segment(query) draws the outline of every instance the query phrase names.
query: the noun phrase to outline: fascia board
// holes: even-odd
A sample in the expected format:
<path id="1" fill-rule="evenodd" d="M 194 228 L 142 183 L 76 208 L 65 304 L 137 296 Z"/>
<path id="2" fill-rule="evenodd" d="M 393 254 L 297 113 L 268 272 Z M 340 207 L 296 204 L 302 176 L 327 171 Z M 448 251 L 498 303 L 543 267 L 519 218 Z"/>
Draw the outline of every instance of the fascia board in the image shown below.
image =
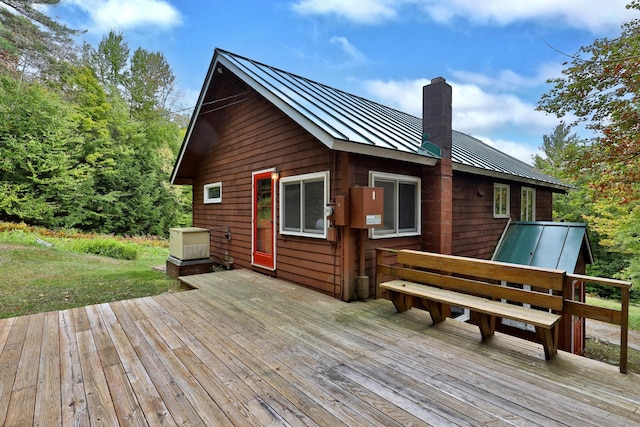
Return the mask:
<path id="1" fill-rule="evenodd" d="M 438 159 L 396 150 L 373 146 L 362 144 L 354 143 L 350 141 L 338 140 L 334 140 L 333 150 L 348 152 L 357 154 L 368 155 L 381 158 L 390 159 L 429 166 L 436 166 Z"/>

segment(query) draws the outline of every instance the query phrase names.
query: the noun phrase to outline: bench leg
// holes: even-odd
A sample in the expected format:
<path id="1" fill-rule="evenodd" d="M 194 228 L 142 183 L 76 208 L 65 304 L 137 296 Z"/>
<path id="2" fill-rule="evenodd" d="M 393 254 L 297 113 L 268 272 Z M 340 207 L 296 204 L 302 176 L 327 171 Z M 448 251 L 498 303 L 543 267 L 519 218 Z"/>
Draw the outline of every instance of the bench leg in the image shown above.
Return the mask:
<path id="1" fill-rule="evenodd" d="M 540 327 L 536 327 L 536 332 L 543 345 L 546 360 L 550 360 L 554 356 L 557 354 L 558 339 L 559 331 L 557 323 L 552 329 L 545 329 Z"/>
<path id="2" fill-rule="evenodd" d="M 487 315 L 489 314 L 478 313 L 479 321 L 479 326 L 483 341 L 489 338 L 494 335 L 495 329 L 495 323 L 496 319 L 495 316 Z"/>
<path id="3" fill-rule="evenodd" d="M 398 292 L 390 291 L 388 289 L 389 296 L 395 307 L 397 311 L 401 313 L 409 310 L 412 306 L 412 296 L 408 295 Z"/>
<path id="4" fill-rule="evenodd" d="M 429 312 L 432 320 L 433 324 L 439 323 L 445 320 L 446 317 L 443 313 L 443 304 L 441 303 L 425 299 L 420 299 Z"/>

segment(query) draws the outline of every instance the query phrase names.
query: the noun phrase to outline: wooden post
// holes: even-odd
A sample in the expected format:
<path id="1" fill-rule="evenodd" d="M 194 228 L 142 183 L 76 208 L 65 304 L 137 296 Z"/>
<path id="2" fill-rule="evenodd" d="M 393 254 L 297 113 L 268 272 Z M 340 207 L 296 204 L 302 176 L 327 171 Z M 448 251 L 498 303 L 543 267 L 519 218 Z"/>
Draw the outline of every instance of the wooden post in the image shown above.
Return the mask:
<path id="1" fill-rule="evenodd" d="M 628 314 L 629 306 L 629 287 L 621 287 L 621 333 L 620 356 L 620 373 L 627 373 L 628 344 L 628 320 L 629 312 Z"/>

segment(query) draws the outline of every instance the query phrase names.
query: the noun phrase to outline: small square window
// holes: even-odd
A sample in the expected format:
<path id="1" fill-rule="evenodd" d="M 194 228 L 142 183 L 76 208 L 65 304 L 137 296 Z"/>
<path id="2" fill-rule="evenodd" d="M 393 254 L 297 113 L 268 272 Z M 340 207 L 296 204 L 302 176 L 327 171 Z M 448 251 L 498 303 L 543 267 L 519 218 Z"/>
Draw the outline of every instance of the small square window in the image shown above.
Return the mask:
<path id="1" fill-rule="evenodd" d="M 213 203 L 221 203 L 222 199 L 222 182 L 216 182 L 218 183 L 208 184 L 204 186 L 204 204 Z"/>
<path id="2" fill-rule="evenodd" d="M 503 184 L 494 184 L 494 218 L 510 218 L 510 189 L 509 185 Z"/>

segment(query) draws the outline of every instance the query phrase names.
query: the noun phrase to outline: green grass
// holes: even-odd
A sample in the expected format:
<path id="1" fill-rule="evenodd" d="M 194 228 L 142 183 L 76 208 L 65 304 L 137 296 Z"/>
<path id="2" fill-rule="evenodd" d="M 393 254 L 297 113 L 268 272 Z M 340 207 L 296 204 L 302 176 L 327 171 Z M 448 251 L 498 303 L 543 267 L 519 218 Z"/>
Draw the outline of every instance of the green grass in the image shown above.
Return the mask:
<path id="1" fill-rule="evenodd" d="M 163 265 L 168 257 L 168 242 L 157 239 L 127 239 L 111 236 L 88 236 L 70 232 L 55 232 L 23 226 L 11 227 L 4 223 L 0 224 L 0 318 L 17 316 L 152 295 L 180 290 L 180 282 L 154 270 L 152 266 Z M 83 253 L 87 247 L 101 251 L 108 247 L 107 253 L 119 257 L 123 254 L 136 258 L 127 260 Z M 37 243 L 38 239 L 54 245 L 50 247 Z M 92 244 L 96 240 L 101 243 Z"/>
<path id="2" fill-rule="evenodd" d="M 587 339 L 586 342 L 584 355 L 588 358 L 601 361 L 615 366 L 619 366 L 620 358 L 620 346 L 602 341 L 591 339 Z M 627 353 L 627 371 L 640 374 L 640 352 L 631 348 L 628 348 Z"/>
<path id="3" fill-rule="evenodd" d="M 606 308 L 615 309 L 620 310 L 621 304 L 619 301 L 615 300 L 602 299 L 597 297 L 587 296 L 587 303 L 593 305 Z M 636 330 L 640 331 L 640 306 L 633 303 L 629 305 L 629 329 Z"/>

